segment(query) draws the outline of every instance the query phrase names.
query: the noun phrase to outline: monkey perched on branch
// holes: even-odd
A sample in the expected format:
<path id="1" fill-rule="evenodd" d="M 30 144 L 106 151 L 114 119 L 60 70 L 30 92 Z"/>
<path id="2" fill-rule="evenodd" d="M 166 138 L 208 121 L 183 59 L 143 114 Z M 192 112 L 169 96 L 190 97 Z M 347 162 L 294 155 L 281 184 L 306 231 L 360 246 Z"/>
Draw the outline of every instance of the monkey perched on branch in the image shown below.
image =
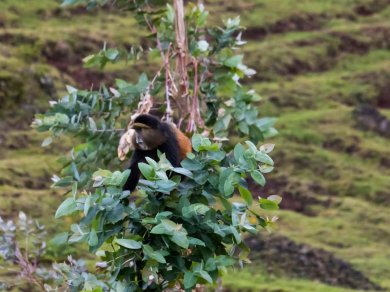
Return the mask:
<path id="1" fill-rule="evenodd" d="M 131 127 L 134 131 L 131 137 L 131 146 L 134 150 L 131 159 L 129 168 L 131 172 L 129 177 L 123 189 L 133 191 L 138 183 L 141 174 L 138 165 L 141 162 L 146 162 L 145 157 L 149 157 L 157 161 L 158 159 L 158 151 L 165 153 L 166 157 L 174 167 L 178 167 L 180 165 L 180 161 L 185 158 L 187 153 L 191 152 L 192 148 L 190 140 L 177 128 L 172 124 L 160 121 L 160 119 L 152 115 L 146 114 L 142 114 L 135 118 Z"/>

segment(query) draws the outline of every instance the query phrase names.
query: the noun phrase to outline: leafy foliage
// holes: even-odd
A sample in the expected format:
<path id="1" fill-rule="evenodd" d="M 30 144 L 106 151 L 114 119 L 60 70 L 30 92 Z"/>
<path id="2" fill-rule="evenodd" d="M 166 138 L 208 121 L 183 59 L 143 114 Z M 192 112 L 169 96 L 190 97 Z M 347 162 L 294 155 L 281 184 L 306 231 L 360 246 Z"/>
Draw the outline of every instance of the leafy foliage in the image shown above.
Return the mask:
<path id="1" fill-rule="evenodd" d="M 256 72 L 243 64 L 243 55 L 235 54 L 236 49 L 245 43 L 241 39 L 241 29 L 238 18 L 228 20 L 223 27 L 206 28 L 207 13 L 202 6 L 189 5 L 186 16 L 188 27 L 188 53 L 192 60 L 188 70 L 189 82 L 188 93 L 193 100 L 198 100 L 206 110 L 201 118 L 205 121 L 203 126 L 210 134 L 211 139 L 196 133 L 192 137 L 193 153 L 188 154 L 179 167 L 173 167 L 162 153 L 158 162 L 148 158 L 146 163 L 140 163 L 139 167 L 144 179 L 140 179 L 138 194 L 130 193 L 122 189 L 129 175 L 129 170 L 121 172 L 119 161 L 116 157 L 116 148 L 129 116 L 143 98 L 151 93 L 157 100 L 172 94 L 160 85 L 170 83 L 169 74 L 157 74 L 150 82 L 144 73 L 140 76 L 137 85 L 121 80 L 116 80 L 116 88 L 101 87 L 99 91 L 82 91 L 68 86 L 68 94 L 57 102 L 52 102 L 52 107 L 45 115 L 37 115 L 34 125 L 39 131 L 50 131 L 51 135 L 43 142 L 43 146 L 49 146 L 53 140 L 65 135 L 75 135 L 78 143 L 62 161 L 64 167 L 60 177 L 53 175 L 54 187 L 66 187 L 72 194 L 57 208 L 56 218 L 76 214 L 83 216 L 71 226 L 70 243 L 86 242 L 91 252 L 96 253 L 101 259 L 97 266 L 105 272 L 97 277 L 89 274 L 80 281 L 75 278 L 67 280 L 78 282 L 77 287 L 118 291 L 153 290 L 158 290 L 179 286 L 189 291 L 198 283 L 215 283 L 218 277 L 226 272 L 228 267 L 245 260 L 249 250 L 243 241 L 242 233 L 256 233 L 258 224 L 266 229 L 274 222 L 252 210 L 253 196 L 248 187 L 248 178 L 263 186 L 266 181 L 264 175 L 273 169 L 273 161 L 268 154 L 274 147 L 268 143 L 259 148 L 255 145 L 265 138 L 275 134 L 273 118 L 259 118 L 255 102 L 261 98 L 253 91 L 244 90 L 239 80 L 246 76 L 251 76 Z M 156 48 L 149 49 L 149 55 L 158 52 L 171 63 L 176 57 L 176 53 L 172 53 L 175 39 L 174 21 L 175 16 L 173 7 L 163 1 L 117 1 L 119 7 L 137 11 L 136 20 L 152 29 L 151 37 L 156 38 Z M 84 59 L 87 66 L 105 66 L 107 62 L 117 62 L 131 58 L 143 50 L 126 54 L 114 48 L 104 49 L 100 52 Z M 244 143 L 238 143 L 231 152 L 219 142 L 233 131 L 250 139 Z M 268 198 L 259 198 L 259 207 L 267 210 L 276 210 L 281 199 L 275 195 Z M 110 1 L 88 1 L 88 5 L 105 4 Z M 241 201 L 231 200 L 236 193 L 241 195 Z M 84 1 L 67 1 L 63 4 L 76 4 Z"/>
<path id="2" fill-rule="evenodd" d="M 95 190 L 86 196 L 74 199 L 69 197 L 59 208 L 57 212 L 58 217 L 67 214 L 82 212 L 84 216 L 78 224 L 71 225 L 72 232 L 69 242 L 87 242 L 92 252 L 100 252 L 104 261 L 111 264 L 107 268 L 111 275 L 110 283 L 125 281 L 136 289 L 138 272 L 141 271 L 145 289 L 151 289 L 155 286 L 171 286 L 181 279 L 185 288 L 190 288 L 197 283 L 215 282 L 221 273 L 225 272 L 227 267 L 236 263 L 231 256 L 237 247 L 245 254 L 247 249 L 242 241 L 241 232 L 256 233 L 256 223 L 267 226 L 267 220 L 254 213 L 246 213 L 252 202 L 252 195 L 247 188 L 246 178 L 255 173 L 262 177 L 260 167 L 265 163 L 257 161 L 256 156 L 262 152 L 249 142 L 247 148 L 240 144 L 236 145 L 235 156 L 227 155 L 218 145 L 199 135 L 194 135 L 192 140 L 196 154 L 190 156 L 182 162 L 183 168 L 173 168 L 163 154 L 158 162 L 148 159 L 148 164 L 144 164 L 141 169 L 145 179 L 140 181 L 140 191 L 142 195 L 142 204 L 133 203 L 127 204 L 128 191 L 123 192 L 122 187 L 129 174 L 128 170 L 124 172 L 102 170 L 96 171 L 93 175 Z M 229 202 L 235 189 L 239 189 L 245 203 Z M 271 203 L 276 204 L 274 200 L 260 199 L 261 206 L 270 210 Z M 183 181 L 179 174 L 184 175 Z"/>

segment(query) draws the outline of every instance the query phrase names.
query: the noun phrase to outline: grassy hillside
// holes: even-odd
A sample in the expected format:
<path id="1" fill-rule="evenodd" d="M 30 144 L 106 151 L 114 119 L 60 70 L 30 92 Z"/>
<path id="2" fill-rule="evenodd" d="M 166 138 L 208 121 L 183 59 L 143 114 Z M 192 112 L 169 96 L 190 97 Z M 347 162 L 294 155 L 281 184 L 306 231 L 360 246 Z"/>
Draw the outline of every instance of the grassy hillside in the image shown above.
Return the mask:
<path id="1" fill-rule="evenodd" d="M 370 104 L 384 116 L 390 119 L 390 0 L 279 0 L 275 1 L 259 0 L 209 0 L 204 3 L 213 16 L 209 21 L 216 23 L 229 16 L 241 15 L 242 21 L 247 28 L 244 38 L 249 42 L 245 49 L 247 64 L 259 73 L 245 85 L 255 88 L 264 98 L 259 106 L 263 115 L 277 116 L 280 135 L 272 140 L 276 143 L 275 162 L 277 167 L 265 189 L 258 190 L 258 194 L 278 194 L 284 196 L 283 209 L 275 213 L 281 218 L 274 233 L 316 251 L 320 249 L 348 263 L 378 285 L 390 290 L 390 158 L 389 138 L 375 131 L 362 130 L 354 117 L 354 111 L 362 104 Z M 2 0 L 0 6 L 0 215 L 13 218 L 20 209 L 45 223 L 54 234 L 59 228 L 53 218 L 54 211 L 61 200 L 62 194 L 49 189 L 51 173 L 58 172 L 57 156 L 70 141 L 59 144 L 49 150 L 39 146 L 43 138 L 28 127 L 35 112 L 43 111 L 48 105 L 48 101 L 62 94 L 65 84 L 89 88 L 103 82 L 110 84 L 117 77 L 134 80 L 142 62 L 134 66 L 111 66 L 104 72 L 82 68 L 82 58 L 100 49 L 104 43 L 126 47 L 146 41 L 141 37 L 146 33 L 137 27 L 131 15 L 112 11 L 93 11 L 88 13 L 82 8 L 61 9 L 55 0 L 26 1 Z M 346 291 L 341 285 L 319 276 L 311 277 L 294 273 L 294 263 L 282 269 L 255 257 L 249 268 L 224 278 L 224 287 L 233 291 Z"/>

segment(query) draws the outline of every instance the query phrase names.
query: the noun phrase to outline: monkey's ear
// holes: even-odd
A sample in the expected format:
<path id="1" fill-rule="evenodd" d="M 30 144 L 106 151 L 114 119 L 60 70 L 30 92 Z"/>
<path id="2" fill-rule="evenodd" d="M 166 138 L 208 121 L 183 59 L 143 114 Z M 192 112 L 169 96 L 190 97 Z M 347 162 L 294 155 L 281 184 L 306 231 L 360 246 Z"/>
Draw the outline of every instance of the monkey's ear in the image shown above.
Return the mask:
<path id="1" fill-rule="evenodd" d="M 118 155 L 118 157 L 121 161 L 125 160 L 127 154 L 130 150 L 134 150 L 135 148 L 135 146 L 133 144 L 133 140 L 132 138 L 135 132 L 135 130 L 133 129 L 128 129 L 121 137 L 119 143 L 117 151 Z"/>

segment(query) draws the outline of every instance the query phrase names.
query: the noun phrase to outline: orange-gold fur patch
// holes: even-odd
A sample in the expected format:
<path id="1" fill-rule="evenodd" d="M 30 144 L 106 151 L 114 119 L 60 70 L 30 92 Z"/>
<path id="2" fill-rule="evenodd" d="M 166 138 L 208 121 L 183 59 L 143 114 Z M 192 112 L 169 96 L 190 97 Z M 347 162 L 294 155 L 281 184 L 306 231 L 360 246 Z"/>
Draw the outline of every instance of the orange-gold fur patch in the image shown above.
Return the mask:
<path id="1" fill-rule="evenodd" d="M 178 128 L 174 127 L 175 129 L 178 142 L 180 150 L 180 159 L 182 160 L 186 158 L 187 153 L 193 152 L 192 151 L 192 145 L 190 140 L 185 134 L 181 132 Z"/>

